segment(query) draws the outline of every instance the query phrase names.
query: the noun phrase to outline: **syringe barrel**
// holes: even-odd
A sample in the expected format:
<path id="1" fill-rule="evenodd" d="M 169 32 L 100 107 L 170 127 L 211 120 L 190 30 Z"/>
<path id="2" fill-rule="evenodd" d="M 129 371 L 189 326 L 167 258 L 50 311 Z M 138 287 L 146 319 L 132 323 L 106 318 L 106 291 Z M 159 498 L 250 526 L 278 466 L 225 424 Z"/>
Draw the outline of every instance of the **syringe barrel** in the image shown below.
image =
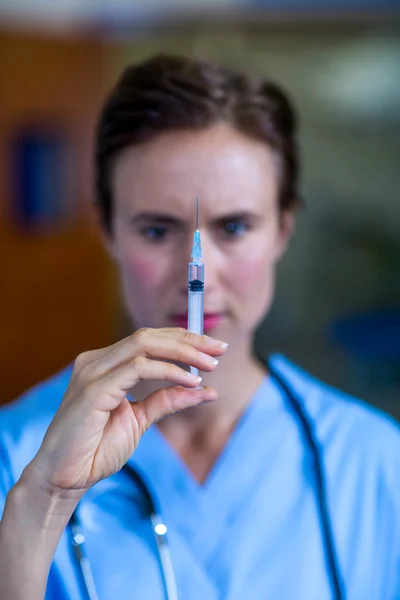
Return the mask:
<path id="1" fill-rule="evenodd" d="M 195 292 L 189 290 L 188 305 L 188 331 L 202 335 L 203 335 L 204 307 L 204 293 L 199 291 Z"/>
<path id="2" fill-rule="evenodd" d="M 204 311 L 204 264 L 200 262 L 190 262 L 189 265 L 188 290 L 188 331 L 202 335 L 203 333 Z"/>

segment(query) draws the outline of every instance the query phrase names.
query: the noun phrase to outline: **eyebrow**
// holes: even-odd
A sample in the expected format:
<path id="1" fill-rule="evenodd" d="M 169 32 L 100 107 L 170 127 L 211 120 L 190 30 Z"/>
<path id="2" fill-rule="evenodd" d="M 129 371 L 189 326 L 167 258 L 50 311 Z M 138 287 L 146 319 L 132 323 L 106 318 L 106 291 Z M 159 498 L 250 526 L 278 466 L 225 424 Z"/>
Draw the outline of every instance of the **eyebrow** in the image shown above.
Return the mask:
<path id="1" fill-rule="evenodd" d="M 260 215 L 257 213 L 249 211 L 237 211 L 235 212 L 227 213 L 223 215 L 219 216 L 211 221 L 215 224 L 219 224 L 224 222 L 235 221 L 249 221 L 251 222 L 260 219 Z"/>
<path id="2" fill-rule="evenodd" d="M 130 223 L 134 225 L 140 225 L 144 223 L 155 222 L 167 225 L 185 225 L 185 220 L 184 220 L 172 215 L 164 213 L 155 213 L 143 212 L 129 219 Z M 236 211 L 238 212 L 227 213 L 214 218 L 212 224 L 217 225 L 229 221 L 253 221 L 260 218 L 259 214 L 248 211 Z"/>
<path id="3" fill-rule="evenodd" d="M 145 212 L 129 218 L 130 223 L 135 225 L 139 225 L 143 223 L 154 222 L 160 223 L 168 225 L 178 225 L 183 223 L 183 220 L 176 217 L 168 214 L 156 213 L 147 213 Z"/>

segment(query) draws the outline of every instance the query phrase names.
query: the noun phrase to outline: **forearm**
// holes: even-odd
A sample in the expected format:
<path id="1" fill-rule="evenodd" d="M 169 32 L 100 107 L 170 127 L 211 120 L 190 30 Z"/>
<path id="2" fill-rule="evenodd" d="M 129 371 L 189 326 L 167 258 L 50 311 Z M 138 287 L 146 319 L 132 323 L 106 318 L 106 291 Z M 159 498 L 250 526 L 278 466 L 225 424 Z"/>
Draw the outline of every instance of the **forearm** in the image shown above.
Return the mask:
<path id="1" fill-rule="evenodd" d="M 0 525 L 0 599 L 5 600 L 43 600 L 45 593 L 49 570 L 58 543 L 72 513 L 80 498 L 79 494 L 72 492 L 54 492 L 36 483 L 28 466 L 18 482 L 12 489 L 8 495 L 3 516 Z"/>

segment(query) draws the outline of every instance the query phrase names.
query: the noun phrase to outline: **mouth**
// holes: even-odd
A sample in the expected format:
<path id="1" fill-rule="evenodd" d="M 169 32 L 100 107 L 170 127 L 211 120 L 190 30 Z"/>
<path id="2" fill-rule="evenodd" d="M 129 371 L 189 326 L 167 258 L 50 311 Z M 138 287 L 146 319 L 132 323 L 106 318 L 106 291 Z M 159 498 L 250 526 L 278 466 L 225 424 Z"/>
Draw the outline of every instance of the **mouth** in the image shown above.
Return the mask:
<path id="1" fill-rule="evenodd" d="M 204 315 L 204 332 L 209 331 L 220 325 L 224 318 L 225 318 L 225 314 L 221 312 L 205 312 Z M 187 328 L 188 324 L 188 316 L 187 311 L 186 313 L 176 314 L 171 315 L 171 319 L 176 326 L 180 327 Z"/>

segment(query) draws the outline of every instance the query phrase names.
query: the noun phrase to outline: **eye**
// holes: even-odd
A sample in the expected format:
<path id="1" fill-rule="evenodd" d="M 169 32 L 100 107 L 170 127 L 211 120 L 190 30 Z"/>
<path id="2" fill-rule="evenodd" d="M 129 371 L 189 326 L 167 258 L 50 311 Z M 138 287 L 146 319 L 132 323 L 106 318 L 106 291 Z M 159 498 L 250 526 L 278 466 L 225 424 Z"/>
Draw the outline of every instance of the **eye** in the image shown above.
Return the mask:
<path id="1" fill-rule="evenodd" d="M 248 223 L 244 221 L 237 220 L 230 220 L 222 223 L 222 231 L 225 237 L 234 238 L 242 237 L 249 229 L 250 227 Z"/>
<path id="2" fill-rule="evenodd" d="M 145 227 L 141 229 L 141 235 L 147 239 L 154 241 L 161 241 L 165 239 L 168 233 L 168 227 L 160 225 L 158 226 L 151 226 Z"/>

